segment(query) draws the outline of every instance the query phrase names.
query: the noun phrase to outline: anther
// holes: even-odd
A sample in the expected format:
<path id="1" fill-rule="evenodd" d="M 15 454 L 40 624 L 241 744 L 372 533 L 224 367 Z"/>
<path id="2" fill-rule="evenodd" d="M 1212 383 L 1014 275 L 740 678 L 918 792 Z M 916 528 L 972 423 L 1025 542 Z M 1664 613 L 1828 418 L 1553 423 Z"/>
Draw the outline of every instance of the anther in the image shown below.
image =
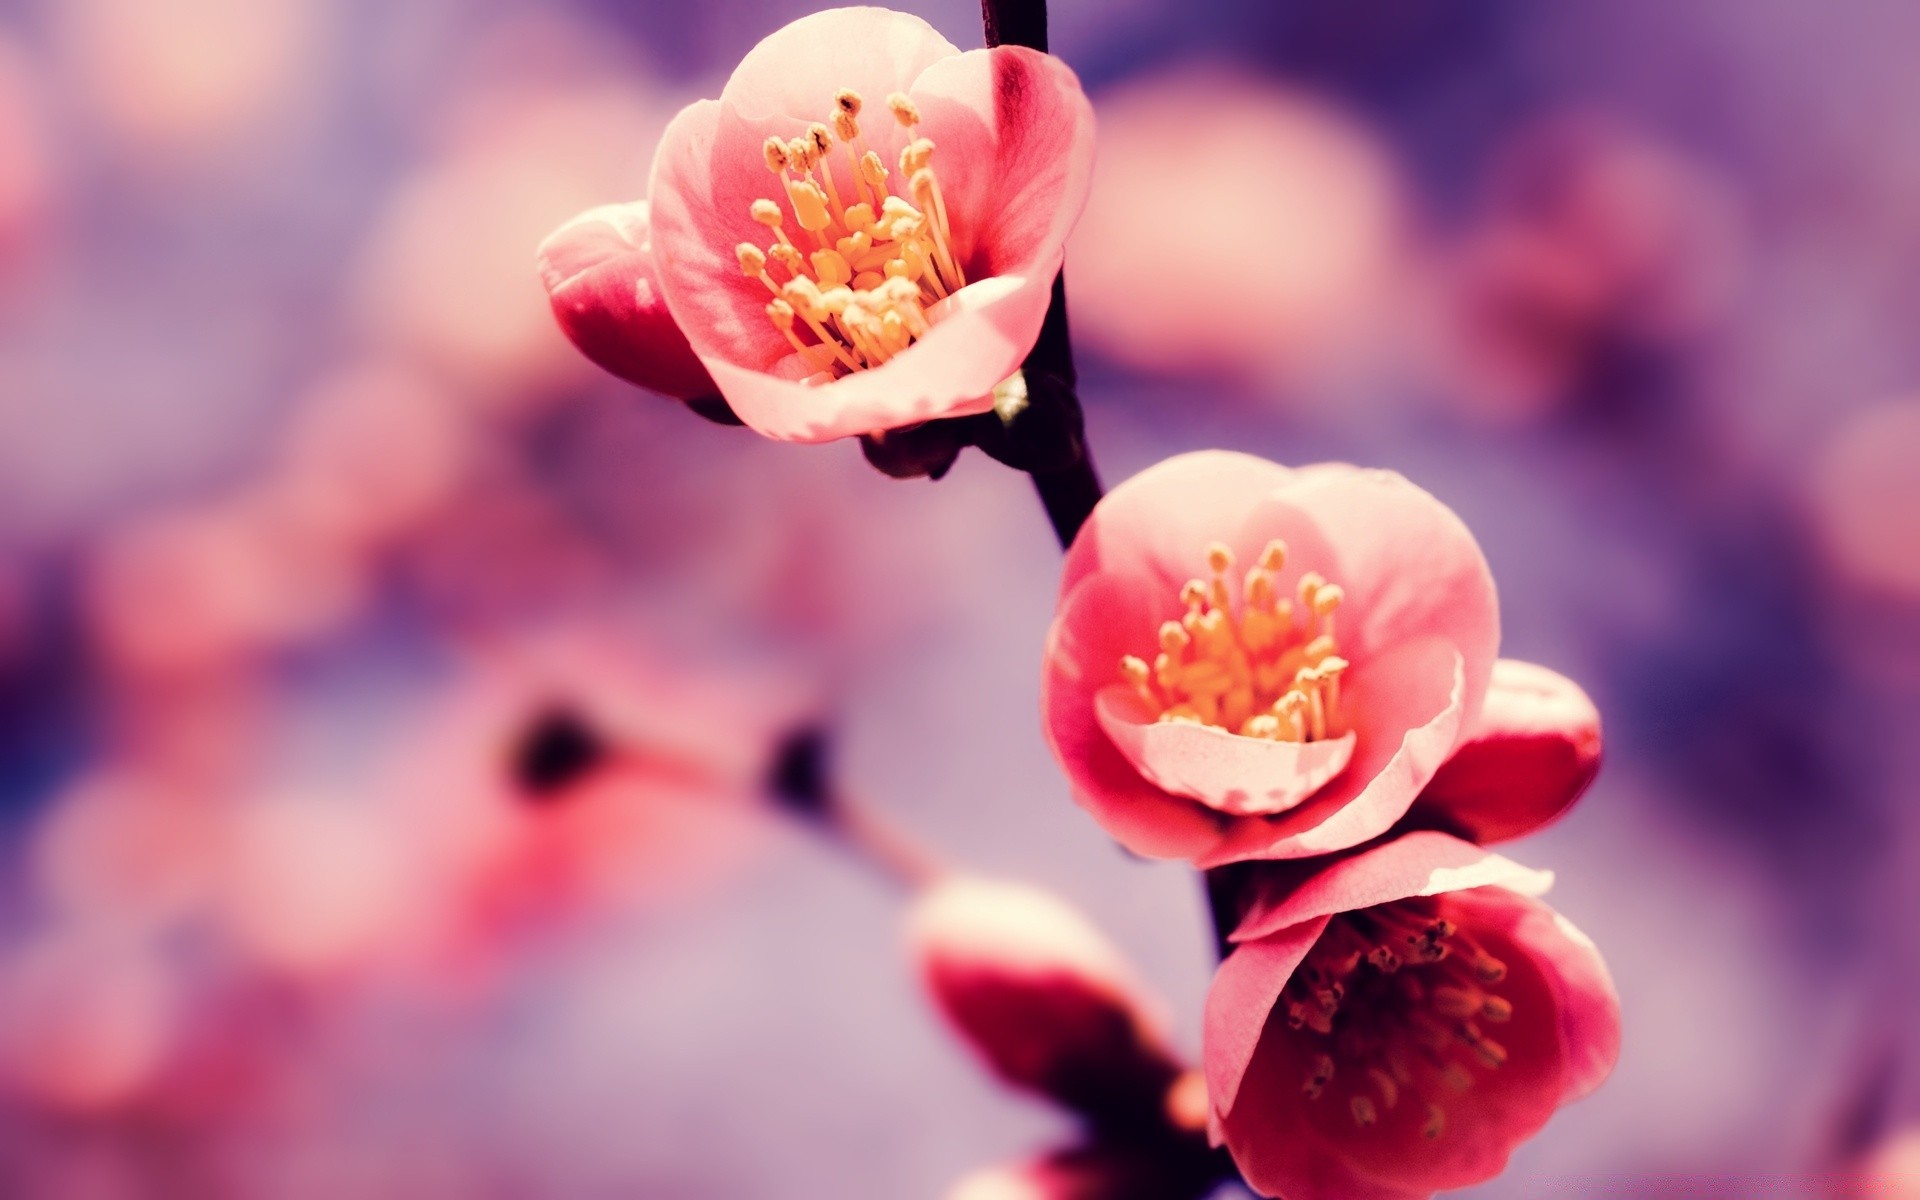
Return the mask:
<path id="1" fill-rule="evenodd" d="M 1351 1098 L 1349 1106 L 1351 1114 L 1356 1125 L 1364 1128 L 1373 1126 L 1377 1121 L 1377 1111 L 1372 1100 L 1365 1096 L 1355 1096 Z"/>
<path id="2" fill-rule="evenodd" d="M 765 252 L 752 243 L 742 242 L 736 248 L 737 259 L 743 274 L 750 278 L 758 278 L 764 274 L 768 261 Z"/>
<path id="3" fill-rule="evenodd" d="M 764 144 L 764 155 L 766 164 L 769 170 L 776 174 L 785 173 L 789 164 L 786 143 L 778 137 L 769 137 Z"/>
<path id="4" fill-rule="evenodd" d="M 1233 556 L 1229 547 L 1222 543 L 1216 542 L 1207 547 L 1207 560 L 1211 571 L 1217 575 L 1225 575 L 1233 563 Z"/>
<path id="5" fill-rule="evenodd" d="M 863 103 L 862 98 L 858 92 L 851 89 L 843 88 L 836 92 L 834 99 L 837 110 L 850 117 L 857 117 L 861 111 Z"/>
<path id="6" fill-rule="evenodd" d="M 1263 549 L 1258 562 L 1260 568 L 1269 572 L 1277 572 L 1283 568 L 1287 552 L 1287 547 L 1284 541 L 1276 539 L 1268 542 Z"/>
<path id="7" fill-rule="evenodd" d="M 810 157 L 815 161 L 821 160 L 830 151 L 833 144 L 832 132 L 826 125 L 819 123 L 809 124 L 807 133 L 812 149 Z"/>
<path id="8" fill-rule="evenodd" d="M 1475 975 L 1482 983 L 1495 984 L 1502 982 L 1507 976 L 1506 963 L 1482 951 L 1474 961 L 1472 965 Z"/>
<path id="9" fill-rule="evenodd" d="M 1437 1104 L 1429 1103 L 1426 1108 L 1426 1118 L 1422 1130 L 1422 1135 L 1428 1140 L 1436 1140 L 1444 1133 L 1446 1126 L 1446 1118 L 1444 1109 Z"/>
<path id="10" fill-rule="evenodd" d="M 921 118 L 918 108 L 905 93 L 896 92 L 889 95 L 887 99 L 888 107 L 903 127 L 911 128 L 919 123 Z"/>
<path id="11" fill-rule="evenodd" d="M 1333 1058 L 1329 1055 L 1322 1053 L 1316 1057 L 1303 1084 L 1303 1094 L 1313 1100 L 1319 1099 L 1334 1076 L 1335 1066 Z"/>
<path id="12" fill-rule="evenodd" d="M 750 208 L 750 214 L 755 221 L 775 230 L 781 229 L 783 222 L 783 212 L 773 200 L 760 199 L 753 202 Z"/>

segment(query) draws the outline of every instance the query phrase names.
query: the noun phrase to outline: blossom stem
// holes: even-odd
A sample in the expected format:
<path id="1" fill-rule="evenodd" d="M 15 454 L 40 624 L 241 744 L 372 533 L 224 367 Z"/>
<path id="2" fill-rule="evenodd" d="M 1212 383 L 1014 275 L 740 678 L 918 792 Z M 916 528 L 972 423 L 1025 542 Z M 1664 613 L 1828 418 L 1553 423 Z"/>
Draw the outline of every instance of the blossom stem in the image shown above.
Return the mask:
<path id="1" fill-rule="evenodd" d="M 780 746 L 767 781 L 767 790 L 775 802 L 909 892 L 920 890 L 946 874 L 946 868 L 930 850 L 866 804 L 859 802 L 832 781 L 829 765 L 829 737 L 824 730 L 809 725 L 790 734 Z"/>
<path id="2" fill-rule="evenodd" d="M 1078 442 L 1054 448 L 1065 453 L 1037 454 L 1029 473 L 1063 551 L 1067 550 L 1104 493 L 1084 435 L 1068 324 L 1064 271 L 1054 279 L 1050 305 L 1038 337 L 1022 368 L 1034 405 L 1055 405 L 1068 419 L 1038 423 L 1061 443 Z M 1017 45 L 1047 51 L 1047 16 L 1045 0 L 981 0 L 987 45 Z M 1222 958 L 1232 949 L 1227 936 L 1237 922 L 1234 879 L 1230 871 L 1204 874 L 1216 946 Z"/>

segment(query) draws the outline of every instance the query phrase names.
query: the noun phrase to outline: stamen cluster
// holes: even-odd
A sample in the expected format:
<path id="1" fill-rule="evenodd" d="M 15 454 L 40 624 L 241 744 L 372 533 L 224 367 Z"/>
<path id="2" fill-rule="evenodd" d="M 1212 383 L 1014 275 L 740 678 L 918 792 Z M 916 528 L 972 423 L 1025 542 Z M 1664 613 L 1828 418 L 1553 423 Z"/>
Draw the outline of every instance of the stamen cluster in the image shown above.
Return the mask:
<path id="1" fill-rule="evenodd" d="M 906 194 L 894 194 L 889 169 L 865 141 L 859 119 L 864 104 L 859 93 L 844 88 L 837 93 L 830 123 L 815 123 L 794 139 L 769 138 L 763 146 L 767 168 L 779 179 L 786 204 L 763 198 L 752 204 L 751 213 L 776 239 L 764 248 L 744 241 L 736 248 L 742 273 L 763 282 L 774 296 L 766 307 L 768 318 L 815 370 L 838 376 L 881 365 L 926 334 L 931 322 L 927 310 L 967 283 L 956 254 L 947 205 L 932 166 L 933 141 L 913 135 L 898 159 Z M 912 135 L 921 116 L 908 96 L 895 92 L 886 101 L 894 119 Z M 844 178 L 835 172 L 836 146 L 844 151 Z M 787 232 L 789 213 L 797 231 Z"/>
<path id="2" fill-rule="evenodd" d="M 1341 736 L 1340 678 L 1350 664 L 1336 652 L 1335 614 L 1343 599 L 1343 590 L 1312 571 L 1300 578 L 1296 600 L 1279 596 L 1276 579 L 1286 560 L 1286 543 L 1271 540 L 1242 582 L 1237 615 L 1227 578 L 1234 562 L 1231 550 L 1217 542 L 1206 551 L 1211 578 L 1188 580 L 1179 593 L 1188 610 L 1180 619 L 1160 625 L 1158 651 L 1151 662 L 1134 654 L 1122 657 L 1119 673 L 1160 721 L 1185 721 L 1224 728 L 1243 735 L 1282 741 L 1309 742 Z"/>
<path id="3" fill-rule="evenodd" d="M 1421 1104 L 1422 1134 L 1436 1140 L 1446 1130 L 1446 1110 L 1434 1096 L 1471 1091 L 1478 1071 L 1497 1071 L 1507 1062 L 1508 1050 L 1484 1031 L 1482 1023 L 1501 1025 L 1513 1018 L 1512 1002 L 1492 990 L 1506 979 L 1508 967 L 1439 913 L 1437 902 L 1423 897 L 1337 915 L 1288 983 L 1275 1010 L 1291 1027 L 1314 1040 L 1301 1090 L 1311 1101 L 1320 1102 L 1330 1089 L 1345 1097 L 1348 1115 L 1357 1127 L 1370 1128 L 1403 1102 Z"/>

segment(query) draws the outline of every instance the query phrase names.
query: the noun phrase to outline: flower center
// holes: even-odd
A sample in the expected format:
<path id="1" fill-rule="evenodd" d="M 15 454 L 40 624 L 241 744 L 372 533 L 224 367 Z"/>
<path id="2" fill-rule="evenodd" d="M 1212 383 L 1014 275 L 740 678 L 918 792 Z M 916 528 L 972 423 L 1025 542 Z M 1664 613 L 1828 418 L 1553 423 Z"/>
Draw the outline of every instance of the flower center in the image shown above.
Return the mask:
<path id="1" fill-rule="evenodd" d="M 764 248 L 743 241 L 736 249 L 742 272 L 763 282 L 774 296 L 765 309 L 771 321 L 815 371 L 839 376 L 881 365 L 923 336 L 931 325 L 928 309 L 967 284 L 956 254 L 946 203 L 932 165 L 933 141 L 913 134 L 921 116 L 910 98 L 898 92 L 888 96 L 888 108 L 910 138 L 899 159 L 899 177 L 905 181 L 905 195 L 892 192 L 888 168 L 864 140 L 859 121 L 863 103 L 860 94 L 845 88 L 836 94 L 831 124 L 815 123 L 791 142 L 769 137 L 763 148 L 767 167 L 778 178 L 785 201 L 761 198 L 750 207 L 753 218 L 768 228 L 775 240 Z"/>
<path id="2" fill-rule="evenodd" d="M 1342 589 L 1310 571 L 1299 580 L 1297 601 L 1279 596 L 1275 580 L 1285 561 L 1286 545 L 1277 540 L 1267 543 L 1256 565 L 1245 574 L 1237 615 L 1227 577 L 1234 563 L 1230 549 L 1216 542 L 1207 552 L 1210 580 L 1190 579 L 1179 593 L 1188 610 L 1179 620 L 1161 624 L 1158 652 L 1151 661 L 1131 654 L 1120 659 L 1120 674 L 1161 721 L 1185 721 L 1224 728 L 1244 735 L 1299 743 L 1341 737 L 1340 677 L 1350 664 L 1336 652 L 1335 614 L 1344 596 Z"/>
<path id="3" fill-rule="evenodd" d="M 1285 988 L 1276 1009 L 1292 1029 L 1304 1032 L 1312 1041 L 1302 1091 L 1311 1101 L 1320 1102 L 1330 1090 L 1343 1097 L 1354 1125 L 1370 1128 L 1403 1102 L 1419 1104 L 1424 1137 L 1440 1138 L 1446 1127 L 1446 1109 L 1432 1097 L 1473 1088 L 1477 1071 L 1496 1071 L 1508 1061 L 1507 1049 L 1483 1031 L 1482 1024 L 1504 1024 L 1514 1015 L 1511 1001 L 1492 990 L 1506 979 L 1508 968 L 1439 913 L 1438 901 L 1422 897 L 1335 916 Z"/>

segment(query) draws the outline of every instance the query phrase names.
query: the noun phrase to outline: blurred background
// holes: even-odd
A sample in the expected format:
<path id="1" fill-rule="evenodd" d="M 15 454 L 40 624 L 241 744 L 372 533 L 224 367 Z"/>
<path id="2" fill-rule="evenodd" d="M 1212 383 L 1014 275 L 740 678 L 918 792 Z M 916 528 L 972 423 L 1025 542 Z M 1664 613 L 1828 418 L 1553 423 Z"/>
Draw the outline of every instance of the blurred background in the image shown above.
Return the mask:
<path id="1" fill-rule="evenodd" d="M 1187 869 L 1128 861 L 1071 802 L 1038 732 L 1036 682 L 1059 556 L 1024 479 L 973 453 L 938 485 L 883 480 L 851 445 L 780 447 L 600 377 L 557 333 L 531 264 L 538 239 L 581 208 L 642 194 L 654 139 L 678 106 L 717 89 L 752 42 L 808 9 L 797 1 L 0 0 L 0 1195 L 43 1198 L 935 1197 L 966 1172 L 1058 1141 L 1065 1118 L 995 1087 L 922 1002 L 900 951 L 898 887 L 767 807 L 758 780 L 783 730 L 830 720 L 842 783 L 959 865 L 1052 888 L 1095 916 L 1164 995 L 1192 1053 L 1213 956 L 1199 885 Z M 1110 483 L 1177 451 L 1222 445 L 1293 463 L 1336 458 L 1403 470 L 1476 530 L 1501 584 L 1507 651 L 1581 680 L 1607 719 L 1609 766 L 1579 810 L 1514 854 L 1562 873 L 1555 904 L 1602 945 L 1624 996 L 1627 1047 L 1612 1084 L 1561 1116 L 1477 1197 L 1821 1195 L 1811 1177 L 1920 1117 L 1913 1011 L 1920 966 L 1920 342 L 1920 90 L 1911 5 L 1363 0 L 1054 0 L 1054 49 L 1082 74 L 1102 122 L 1094 198 L 1069 254 L 1071 308 L 1095 453 Z M 981 39 L 971 4 L 904 0 L 965 48 Z"/>

